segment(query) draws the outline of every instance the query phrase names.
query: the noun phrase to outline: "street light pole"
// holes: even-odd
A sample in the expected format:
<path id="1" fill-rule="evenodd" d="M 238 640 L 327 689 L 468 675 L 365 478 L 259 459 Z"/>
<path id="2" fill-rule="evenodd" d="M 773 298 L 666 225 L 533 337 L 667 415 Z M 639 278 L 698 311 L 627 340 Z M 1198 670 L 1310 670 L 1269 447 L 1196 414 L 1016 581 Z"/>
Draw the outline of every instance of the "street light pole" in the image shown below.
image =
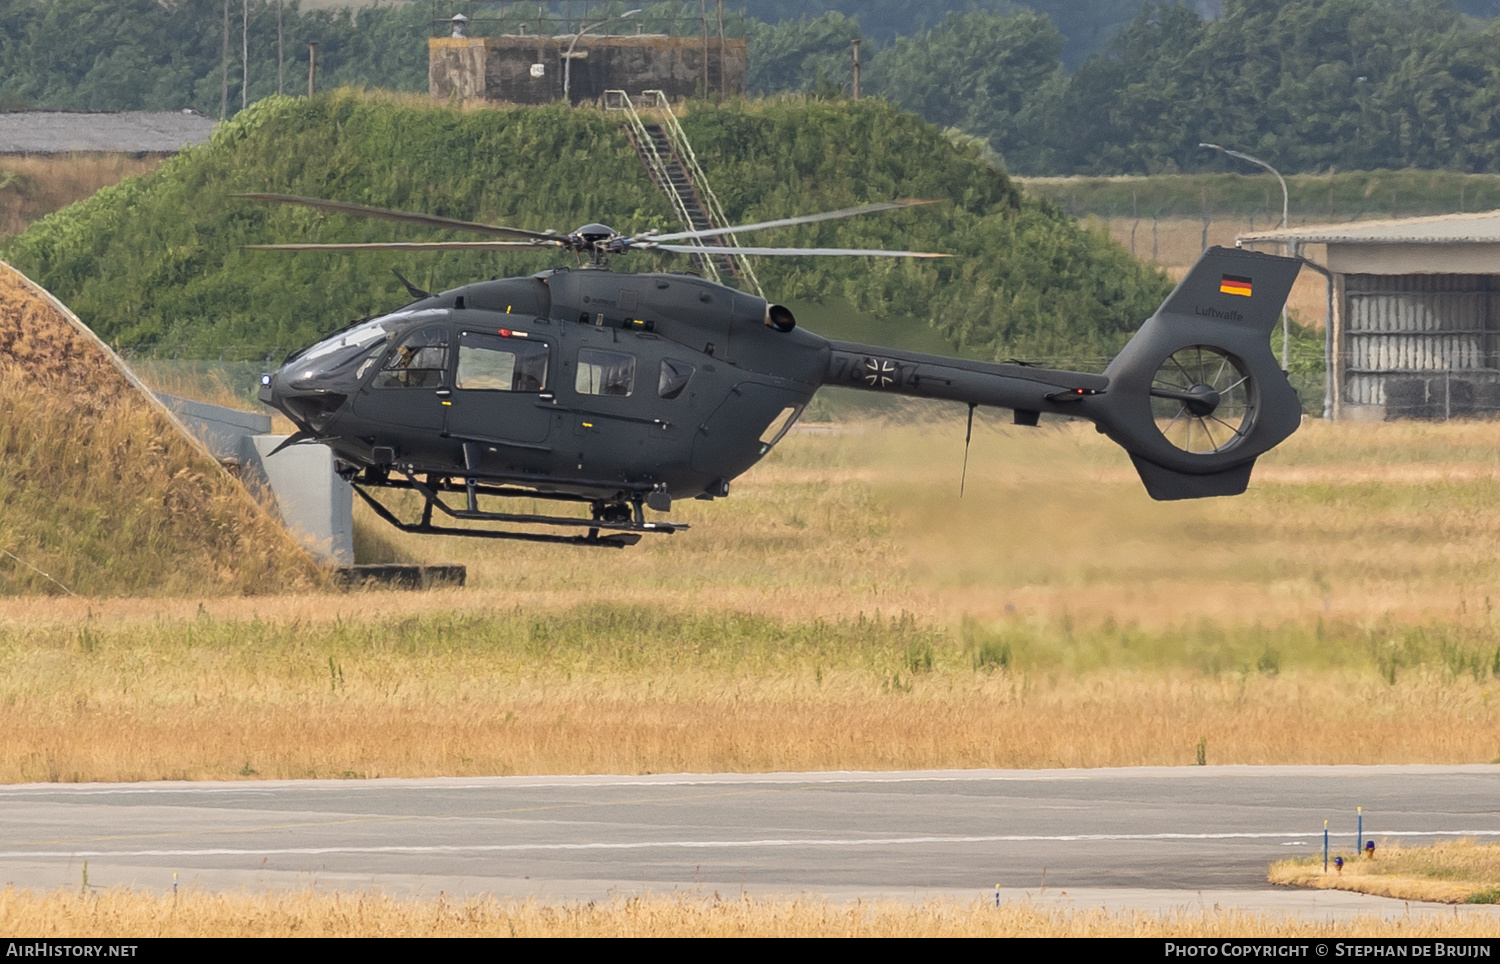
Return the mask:
<path id="1" fill-rule="evenodd" d="M 604 26 L 617 20 L 623 20 L 640 13 L 642 9 L 638 8 L 610 17 L 592 24 L 585 24 L 574 36 L 563 56 L 564 62 L 564 101 L 570 103 L 570 86 L 571 64 L 575 47 L 579 40 L 589 31 Z"/>
<path id="2" fill-rule="evenodd" d="M 1216 144 L 1200 142 L 1199 147 L 1213 150 L 1238 159 L 1257 165 L 1273 174 L 1280 184 L 1283 194 L 1283 214 L 1281 224 L 1281 228 L 1284 233 L 1288 226 L 1289 196 L 1286 183 L 1279 171 L 1264 161 L 1242 152 L 1225 148 Z M 1281 356 L 1281 365 L 1284 370 L 1288 370 L 1289 342 L 1289 326 L 1287 309 L 1283 304 L 1282 313 L 1282 324 L 1283 342 Z M 1285 253 L 1285 241 L 1282 247 Z"/>

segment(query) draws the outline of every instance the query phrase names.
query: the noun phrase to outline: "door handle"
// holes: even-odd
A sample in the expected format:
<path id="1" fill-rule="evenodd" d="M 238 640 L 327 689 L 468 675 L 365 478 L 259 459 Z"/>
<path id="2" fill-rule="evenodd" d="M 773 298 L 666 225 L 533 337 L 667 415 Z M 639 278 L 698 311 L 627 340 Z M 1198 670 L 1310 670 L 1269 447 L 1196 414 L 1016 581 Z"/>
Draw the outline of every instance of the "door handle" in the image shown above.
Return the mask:
<path id="1" fill-rule="evenodd" d="M 451 396 L 451 390 L 444 388 L 435 391 L 436 395 L 441 398 L 447 398 Z"/>

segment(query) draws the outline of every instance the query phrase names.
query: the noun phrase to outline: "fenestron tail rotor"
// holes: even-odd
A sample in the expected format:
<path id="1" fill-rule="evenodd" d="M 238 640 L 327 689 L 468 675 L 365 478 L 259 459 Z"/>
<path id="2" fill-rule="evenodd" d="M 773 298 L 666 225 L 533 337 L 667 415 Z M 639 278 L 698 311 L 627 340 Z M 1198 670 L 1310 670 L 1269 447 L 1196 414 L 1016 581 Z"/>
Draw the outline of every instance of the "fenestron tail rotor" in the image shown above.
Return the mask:
<path id="1" fill-rule="evenodd" d="M 676 241 L 695 241 L 753 231 L 807 224 L 936 203 L 931 200 L 908 199 L 876 203 L 816 214 L 726 227 L 662 234 L 654 230 L 626 236 L 603 224 L 591 223 L 566 234 L 550 231 L 541 232 L 336 201 L 269 193 L 234 194 L 240 199 L 308 207 L 329 212 L 415 224 L 433 228 L 519 239 L 504 241 L 456 242 L 291 243 L 245 245 L 252 250 L 305 251 L 452 251 L 497 250 L 524 247 L 550 247 L 588 254 L 596 264 L 610 256 L 637 250 L 698 254 L 722 249 L 725 253 L 765 256 L 841 256 L 923 258 L 946 258 L 948 254 L 894 250 L 839 248 L 778 247 L 736 247 L 720 249 L 716 246 L 662 243 Z"/>
<path id="2" fill-rule="evenodd" d="M 1255 414 L 1255 385 L 1241 363 L 1221 350 L 1206 344 L 1179 349 L 1164 360 L 1153 377 L 1150 392 L 1153 416 L 1158 428 L 1169 443 L 1181 451 L 1197 455 L 1209 455 L 1230 450 L 1249 433 Z"/>

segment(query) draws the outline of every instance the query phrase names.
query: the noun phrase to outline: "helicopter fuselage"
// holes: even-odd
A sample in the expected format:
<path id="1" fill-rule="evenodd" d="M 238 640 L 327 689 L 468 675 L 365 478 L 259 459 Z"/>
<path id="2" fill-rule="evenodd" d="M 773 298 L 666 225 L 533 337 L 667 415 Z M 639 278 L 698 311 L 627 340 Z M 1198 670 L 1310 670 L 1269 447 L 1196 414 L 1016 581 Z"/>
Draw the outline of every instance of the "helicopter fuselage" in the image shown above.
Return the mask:
<path id="1" fill-rule="evenodd" d="M 531 277 L 480 282 L 418 300 L 393 313 L 355 324 L 290 357 L 279 371 L 262 378 L 261 399 L 287 414 L 302 432 L 330 446 L 347 469 L 378 475 L 392 465 L 482 478 L 581 497 L 627 502 L 653 491 L 679 498 L 726 495 L 728 482 L 759 460 L 791 426 L 824 379 L 831 352 L 829 341 L 801 329 L 762 299 L 685 274 L 618 274 L 602 269 L 557 269 Z"/>

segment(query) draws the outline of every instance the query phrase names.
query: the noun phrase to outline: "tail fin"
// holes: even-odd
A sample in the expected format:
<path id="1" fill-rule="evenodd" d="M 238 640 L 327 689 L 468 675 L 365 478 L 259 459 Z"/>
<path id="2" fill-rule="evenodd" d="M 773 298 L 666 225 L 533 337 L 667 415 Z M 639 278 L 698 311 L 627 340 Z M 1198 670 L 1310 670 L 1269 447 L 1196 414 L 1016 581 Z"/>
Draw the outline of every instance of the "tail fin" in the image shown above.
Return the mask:
<path id="1" fill-rule="evenodd" d="M 1287 438 L 1299 426 L 1302 412 L 1298 397 L 1272 353 L 1269 339 L 1301 265 L 1296 260 L 1237 249 L 1209 248 L 1165 301 L 1108 367 L 1108 394 L 1092 399 L 1090 415 L 1105 433 L 1128 451 L 1150 495 L 1159 501 L 1236 494 L 1246 489 L 1255 458 Z"/>

